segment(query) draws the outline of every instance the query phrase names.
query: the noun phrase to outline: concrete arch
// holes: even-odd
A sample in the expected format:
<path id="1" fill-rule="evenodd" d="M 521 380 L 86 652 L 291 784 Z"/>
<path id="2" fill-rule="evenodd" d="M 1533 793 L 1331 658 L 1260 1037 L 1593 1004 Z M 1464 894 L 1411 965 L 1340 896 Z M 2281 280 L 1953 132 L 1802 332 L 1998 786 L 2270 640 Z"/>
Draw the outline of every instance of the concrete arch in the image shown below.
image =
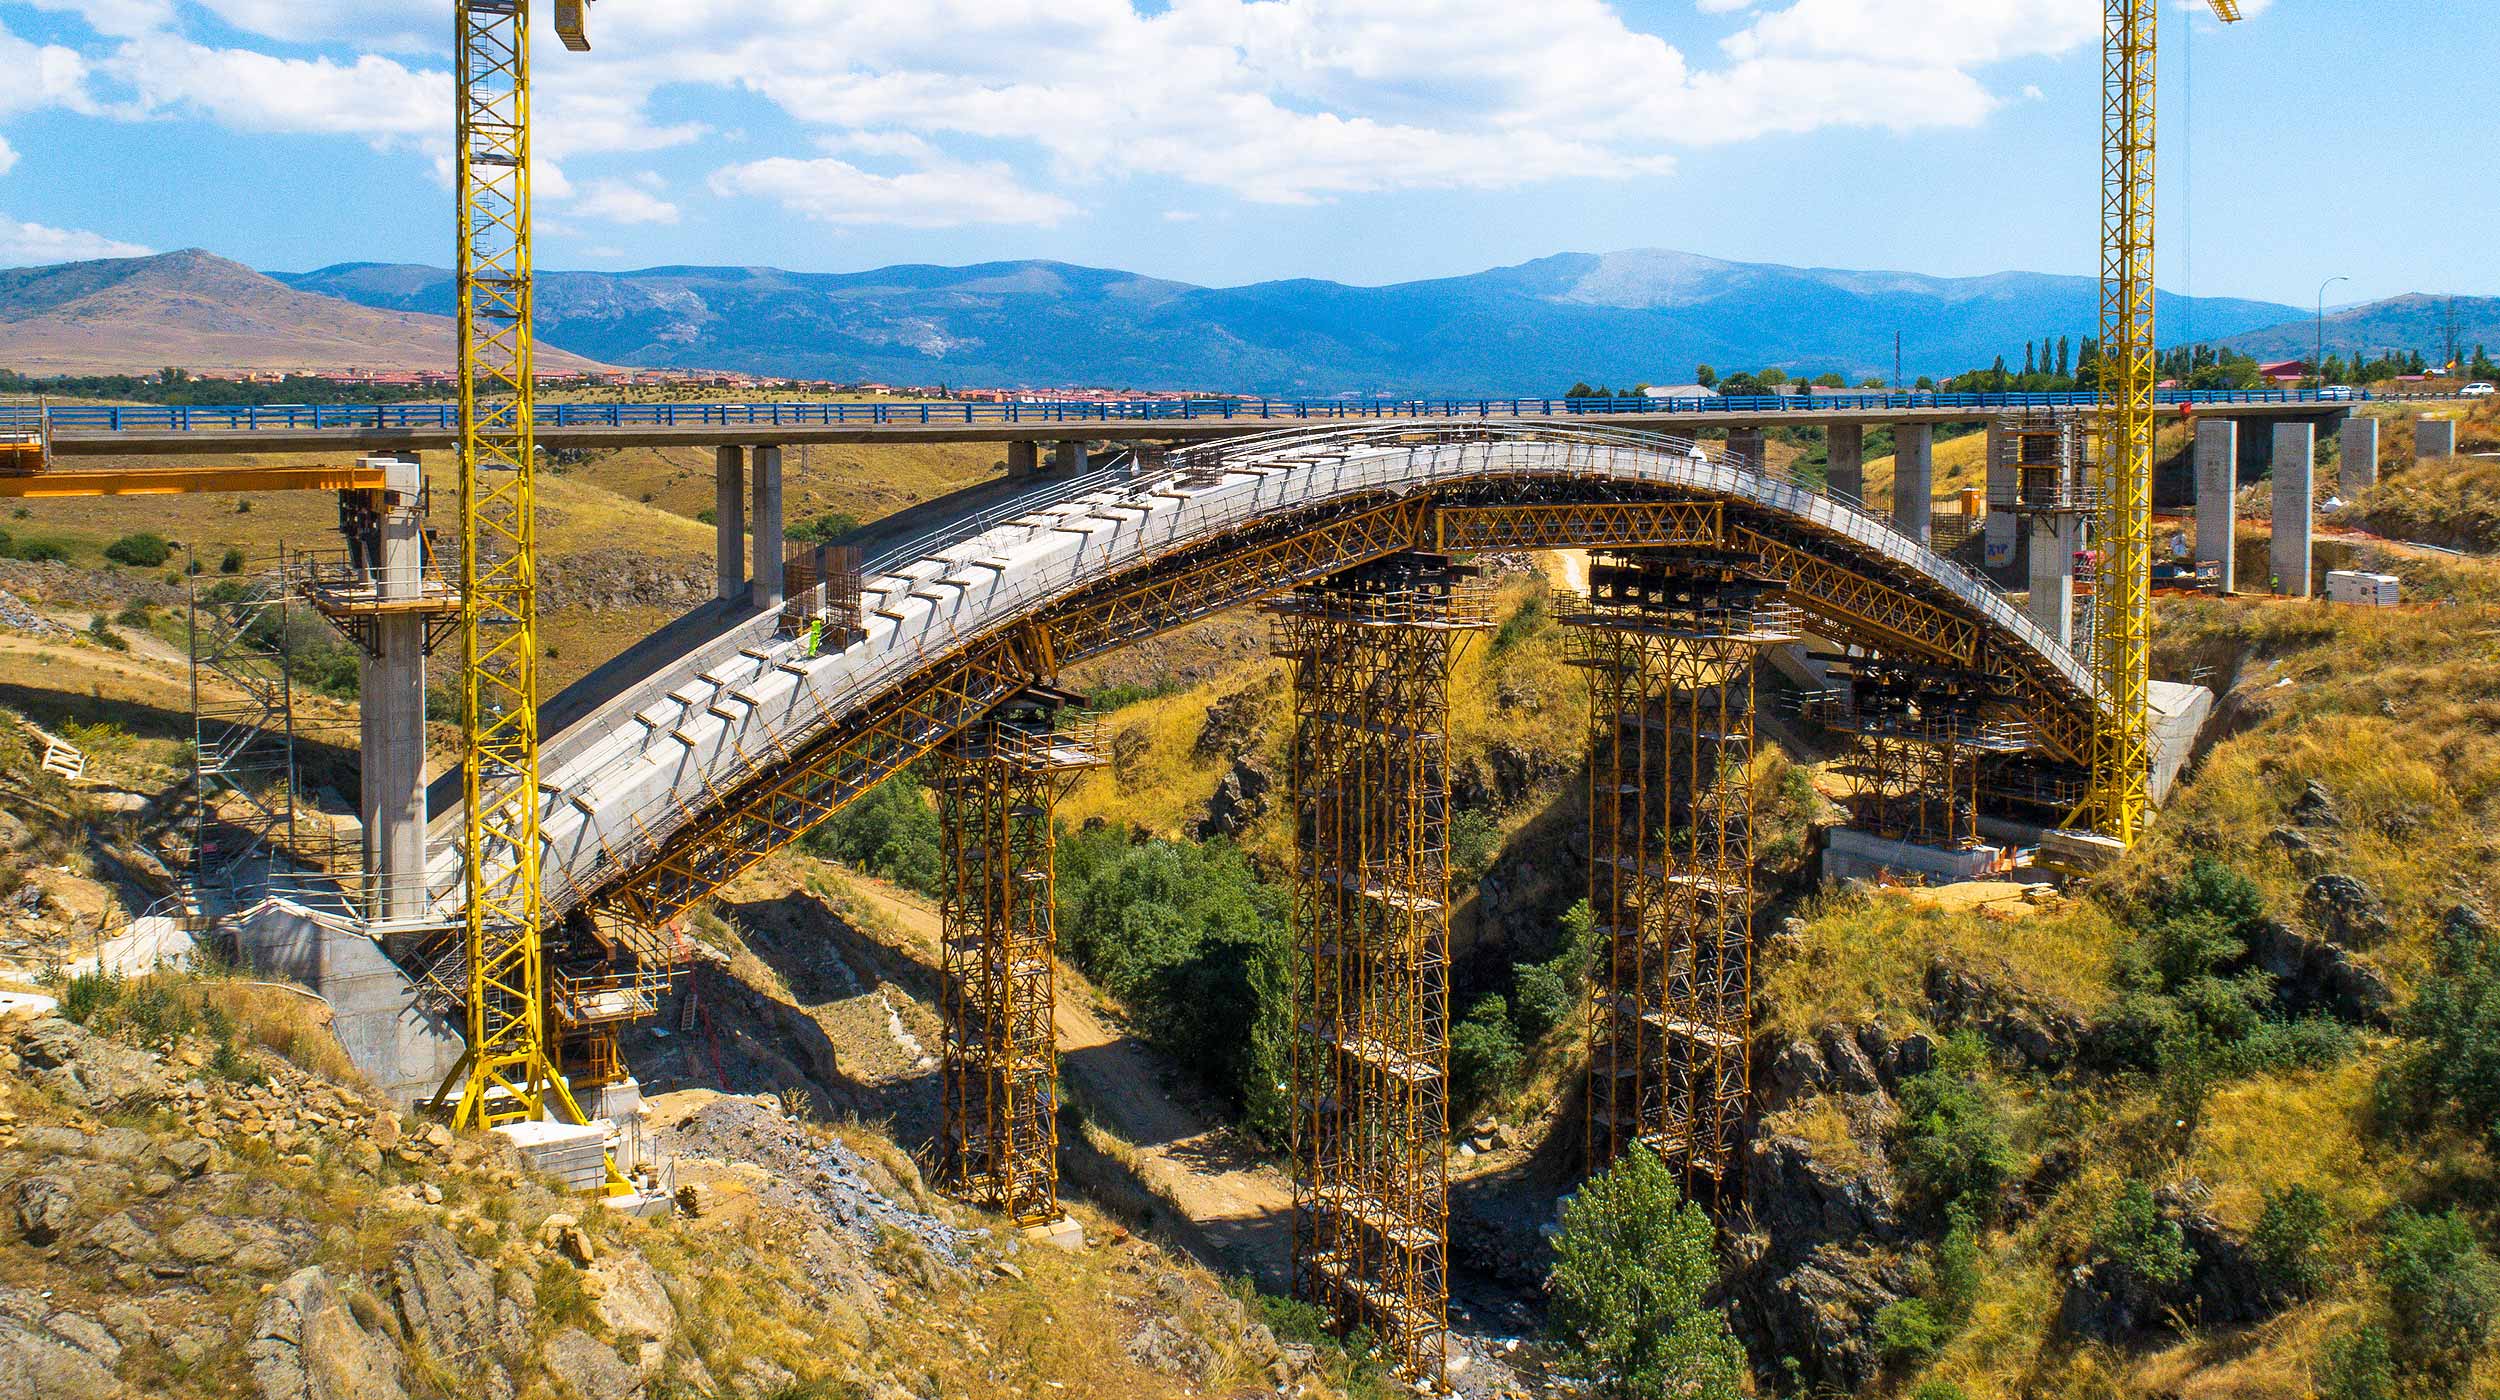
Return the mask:
<path id="1" fill-rule="evenodd" d="M 1025 684 L 1077 659 L 1405 548 L 1529 548 L 1714 542 L 1757 551 L 1786 577 L 1815 631 L 1840 642 L 1952 661 L 2000 674 L 2048 753 L 2079 760 L 2100 700 L 2087 669 L 1977 575 L 1923 547 L 1850 502 L 1679 438 L 1603 428 L 1410 422 L 1281 432 L 1127 461 L 1056 500 L 1006 517 L 974 516 L 885 562 L 861 600 L 867 635 L 838 652 L 815 655 L 759 617 L 724 635 L 549 741 L 543 887 L 549 917 L 593 903 L 647 922 L 661 921 L 810 827 Z M 430 872 L 444 908 L 456 910 L 456 859 Z"/>

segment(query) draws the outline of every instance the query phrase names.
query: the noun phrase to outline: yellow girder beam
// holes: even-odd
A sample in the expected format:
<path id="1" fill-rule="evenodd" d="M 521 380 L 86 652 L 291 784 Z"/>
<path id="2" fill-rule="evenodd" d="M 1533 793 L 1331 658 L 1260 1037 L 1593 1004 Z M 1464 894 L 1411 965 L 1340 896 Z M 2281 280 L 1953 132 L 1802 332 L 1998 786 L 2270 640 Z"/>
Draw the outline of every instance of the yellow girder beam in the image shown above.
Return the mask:
<path id="1" fill-rule="evenodd" d="M 232 492 L 239 493 L 302 491 L 381 490 L 386 483 L 381 469 L 352 466 L 257 466 L 210 468 L 140 468 L 103 471 L 54 471 L 18 476 L 0 475 L 0 499 L 60 499 Z"/>

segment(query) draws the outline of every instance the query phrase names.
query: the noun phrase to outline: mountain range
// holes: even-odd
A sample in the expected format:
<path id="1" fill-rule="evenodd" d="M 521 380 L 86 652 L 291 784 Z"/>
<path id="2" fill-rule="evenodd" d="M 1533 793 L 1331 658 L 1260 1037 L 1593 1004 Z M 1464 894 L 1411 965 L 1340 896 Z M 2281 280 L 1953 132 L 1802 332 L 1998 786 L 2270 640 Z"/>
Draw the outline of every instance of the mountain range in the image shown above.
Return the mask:
<path id="1" fill-rule="evenodd" d="M 30 375 L 148 373 L 170 364 L 201 373 L 359 368 L 379 372 L 451 369 L 456 331 L 450 316 L 400 308 L 374 308 L 290 286 L 237 263 L 196 249 L 151 256 L 0 270 L 0 368 Z M 558 348 L 540 354 L 540 369 L 573 374 L 602 366 Z"/>
<path id="2" fill-rule="evenodd" d="M 2098 323 L 2097 281 L 2021 271 L 1966 278 L 1738 263 L 1661 249 L 1567 254 L 1467 275 L 1370 287 L 1304 279 L 1215 288 L 1045 260 L 810 274 L 763 267 L 661 267 L 623 272 L 541 271 L 536 292 L 541 368 L 569 372 L 601 363 L 921 384 L 1199 389 L 1284 395 L 1554 393 L 1578 380 L 1617 385 L 1685 382 L 1699 366 L 1891 377 L 1897 336 L 1906 373 L 1944 375 L 2007 356 L 2044 336 L 2083 340 Z M 0 366 L 27 373 L 305 367 L 446 368 L 455 282 L 446 268 L 353 262 L 302 273 L 262 274 L 197 249 L 148 257 L 0 271 Z M 2160 323 L 2274 359 L 2305 355 L 2316 341 L 2315 315 L 2288 304 L 2162 295 Z M 2327 319 L 2329 349 L 2438 348 L 2452 302 L 2413 295 L 2338 311 Z M 2500 298 L 2455 300 L 2463 343 L 2500 342 Z"/>

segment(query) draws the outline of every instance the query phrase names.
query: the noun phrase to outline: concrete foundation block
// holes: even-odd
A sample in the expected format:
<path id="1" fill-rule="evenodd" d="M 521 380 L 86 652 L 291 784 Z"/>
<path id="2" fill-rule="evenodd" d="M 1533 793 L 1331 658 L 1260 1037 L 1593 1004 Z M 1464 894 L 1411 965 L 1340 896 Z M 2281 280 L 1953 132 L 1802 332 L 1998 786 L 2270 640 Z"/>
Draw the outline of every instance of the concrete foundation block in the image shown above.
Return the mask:
<path id="1" fill-rule="evenodd" d="M 2209 565 L 2219 569 L 2217 591 L 2227 596 L 2235 587 L 2234 555 L 2239 424 L 2230 420 L 2204 420 L 2197 423 L 2194 447 L 2195 508 L 2194 559 L 2202 571 Z"/>
<path id="2" fill-rule="evenodd" d="M 605 1186 L 609 1131 L 607 1123 L 597 1121 L 581 1125 L 541 1121 L 505 1124 L 491 1130 L 511 1142 L 529 1169 L 552 1178 L 564 1189 L 579 1193 L 597 1192 Z"/>
<path id="3" fill-rule="evenodd" d="M 335 920 L 283 901 L 268 901 L 245 914 L 234 927 L 237 961 L 255 973 L 301 983 L 330 1003 L 333 1031 L 350 1059 L 393 1103 L 404 1109 L 433 1094 L 464 1053 L 464 1037 L 452 1024 L 419 1006 L 413 981 L 361 925 Z"/>
<path id="4" fill-rule="evenodd" d="M 2456 420 L 2446 418 L 2422 417 L 2415 421 L 2415 462 L 2455 456 L 2456 451 Z"/>
<path id="5" fill-rule="evenodd" d="M 2272 542 L 2269 554 L 2273 591 L 2280 596 L 2305 597 L 2310 594 L 2313 523 L 2313 486 L 2315 451 L 2315 427 L 2314 423 L 2277 423 L 2273 428 L 2272 477 Z"/>
<path id="6" fill-rule="evenodd" d="M 1920 878 L 1932 884 L 1946 884 L 1986 878 L 2004 868 L 2007 854 L 2000 848 L 1984 845 L 1968 848 L 1934 846 L 1884 837 L 1847 827 L 1831 830 L 1821 864 L 1824 880 L 1875 879 L 1884 876 Z"/>
<path id="7" fill-rule="evenodd" d="M 2348 417 L 2339 429 L 2339 494 L 2347 499 L 2376 484 L 2379 470 L 2380 426 L 2377 419 L 2356 413 Z"/>

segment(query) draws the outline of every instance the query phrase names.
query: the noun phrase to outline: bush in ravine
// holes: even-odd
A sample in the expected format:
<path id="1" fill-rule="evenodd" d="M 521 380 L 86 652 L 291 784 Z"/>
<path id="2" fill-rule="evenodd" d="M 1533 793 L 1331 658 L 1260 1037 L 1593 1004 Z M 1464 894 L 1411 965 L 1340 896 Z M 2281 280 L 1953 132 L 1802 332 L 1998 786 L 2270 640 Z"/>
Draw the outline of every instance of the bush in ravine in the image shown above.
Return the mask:
<path id="1" fill-rule="evenodd" d="M 2448 1121 L 2500 1146 L 2500 941 L 2476 918 L 2451 916 L 2438 939 L 2433 974 L 2423 980 L 2399 1022 L 2409 1044 L 2380 1086 L 2381 1111 L 2401 1126 Z"/>
<path id="2" fill-rule="evenodd" d="M 2258 1222 L 2251 1233 L 2250 1245 L 2261 1284 L 2276 1299 L 2296 1300 L 2311 1297 L 2325 1284 L 2328 1264 L 2325 1239 L 2329 1220 L 2327 1205 L 2319 1193 L 2303 1184 L 2295 1184 L 2278 1191 L 2266 1193 Z"/>
<path id="3" fill-rule="evenodd" d="M 2400 1207 L 2390 1215 L 2381 1249 L 2381 1274 L 2396 1322 L 2393 1355 L 2403 1367 L 2450 1388 L 2463 1379 L 2489 1336 L 2495 1311 L 2500 1308 L 2500 1274 L 2467 1220 L 2455 1210 L 2431 1216 Z"/>
<path id="4" fill-rule="evenodd" d="M 2399 1392 L 2393 1355 L 2386 1335 L 2377 1328 L 2367 1327 L 2329 1342 L 2316 1375 L 2316 1390 L 2320 1400 L 2397 1400 Z"/>
<path id="5" fill-rule="evenodd" d="M 121 537 L 105 547 L 104 556 L 109 560 L 134 567 L 153 568 L 163 565 L 170 557 L 175 546 L 152 532 L 140 532 Z"/>
<path id="6" fill-rule="evenodd" d="M 2127 1185 L 2097 1221 L 2090 1245 L 2098 1279 L 2110 1293 L 2133 1300 L 2140 1312 L 2147 1312 L 2170 1297 L 2192 1274 L 2197 1259 L 2178 1223 L 2163 1216 L 2148 1187 L 2138 1180 Z"/>
<path id="7" fill-rule="evenodd" d="M 1486 995 L 1477 1001 L 1462 1020 L 1451 1028 L 1449 1044 L 1451 1090 L 1455 1106 L 1464 1114 L 1507 1091 L 1515 1084 L 1523 1059 L 1520 1042 L 1512 1030 L 1508 1007 L 1500 995 Z"/>
<path id="8" fill-rule="evenodd" d="M 1683 1200 L 1670 1170 L 1644 1146 L 1635 1145 L 1608 1170 L 1587 1181 L 1565 1206 L 1547 1290 L 1559 1338 L 1608 1396 L 1628 1400 L 1673 1396 L 1686 1400 L 1735 1400 L 1745 1390 L 1746 1358 L 1721 1312 L 1708 1301 L 1718 1278 L 1712 1223 L 1699 1208 Z"/>
<path id="9" fill-rule="evenodd" d="M 1944 1214 L 1960 1206 L 1977 1222 L 1992 1217 L 2002 1190 L 2018 1165 L 2002 1114 L 1980 1077 L 1986 1049 L 1976 1038 L 1964 1033 L 1945 1042 L 1935 1067 L 1904 1082 L 1899 1095 L 1901 1117 L 1894 1131 L 1895 1156 L 1905 1178 L 1922 1203 Z"/>

